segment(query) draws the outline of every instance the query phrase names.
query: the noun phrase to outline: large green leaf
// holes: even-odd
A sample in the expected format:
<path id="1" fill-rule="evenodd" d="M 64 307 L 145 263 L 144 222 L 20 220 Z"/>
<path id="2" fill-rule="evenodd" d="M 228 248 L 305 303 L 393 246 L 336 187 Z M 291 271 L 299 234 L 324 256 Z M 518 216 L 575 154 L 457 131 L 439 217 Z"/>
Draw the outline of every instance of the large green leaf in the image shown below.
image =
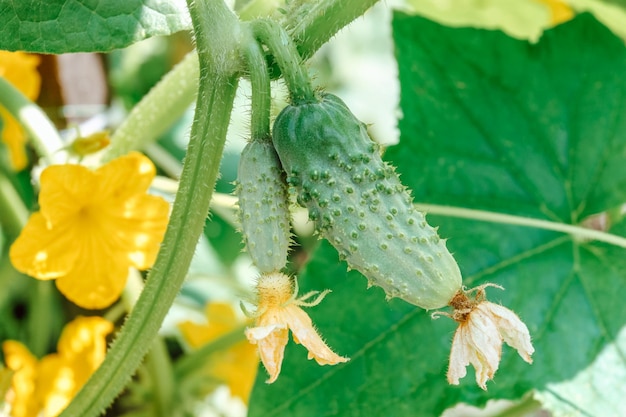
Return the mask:
<path id="1" fill-rule="evenodd" d="M 400 74 L 402 119 L 400 144 L 387 150 L 386 158 L 396 164 L 404 182 L 413 189 L 417 201 L 503 213 L 576 224 L 589 215 L 608 210 L 626 201 L 626 82 L 626 47 L 589 14 L 547 32 L 536 46 L 512 39 L 499 32 L 448 28 L 419 17 L 395 15 L 394 30 Z M 527 391 L 570 380 L 591 363 L 602 349 L 614 341 L 625 321 L 623 295 L 626 290 L 626 259 L 623 248 L 574 238 L 546 230 L 429 215 L 429 222 L 439 226 L 461 268 L 466 286 L 495 281 L 507 290 L 488 289 L 489 298 L 516 311 L 529 327 L 536 349 L 533 366 L 522 361 L 512 349 L 505 347 L 499 371 L 485 393 L 476 386 L 471 370 L 459 387 L 446 385 L 445 375 L 454 322 L 445 318 L 433 321 L 428 313 L 399 301 L 386 302 L 380 289 L 364 290 L 366 280 L 339 263 L 335 251 L 325 244 L 317 251 L 302 277 L 304 290 L 330 288 L 334 291 L 321 305 L 310 310 L 313 319 L 332 347 L 353 360 L 334 367 L 319 367 L 306 361 L 302 347 L 289 347 L 279 382 L 269 387 L 259 382 L 252 395 L 250 416 L 435 416 L 460 401 L 479 405 L 491 398 L 519 398 Z M 614 224 L 610 232 L 626 236 L 626 220 Z"/>
<path id="2" fill-rule="evenodd" d="M 543 407 L 551 412 L 552 417 L 597 416 L 626 416 L 626 383 L 626 364 L 624 352 L 626 352 L 626 326 L 619 333 L 615 341 L 604 348 L 590 366 L 579 373 L 571 380 L 554 384 L 549 384 L 544 391 L 536 393 L 535 397 L 543 403 Z"/>
<path id="3" fill-rule="evenodd" d="M 586 11 L 593 13 L 602 23 L 608 27 L 617 35 L 626 40 L 626 0 L 568 0 L 567 3 L 574 9 L 579 12 Z"/>
<path id="4" fill-rule="evenodd" d="M 190 28 L 191 24 L 184 0 L 28 0 L 0 0 L 0 49 L 48 53 L 107 51 L 127 46 L 133 43 L 152 36 L 165 35 Z"/>

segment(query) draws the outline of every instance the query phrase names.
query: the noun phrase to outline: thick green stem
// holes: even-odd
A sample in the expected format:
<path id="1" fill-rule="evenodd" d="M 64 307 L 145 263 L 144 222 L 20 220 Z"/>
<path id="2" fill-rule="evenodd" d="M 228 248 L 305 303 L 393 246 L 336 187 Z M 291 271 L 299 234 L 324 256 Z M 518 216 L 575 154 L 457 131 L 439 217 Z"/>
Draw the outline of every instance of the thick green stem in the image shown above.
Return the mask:
<path id="1" fill-rule="evenodd" d="M 270 127 L 271 93 L 270 79 L 264 53 L 255 39 L 252 38 L 247 40 L 243 53 L 246 61 L 250 79 L 252 96 L 251 101 L 251 134 L 252 140 L 271 140 Z"/>
<path id="2" fill-rule="evenodd" d="M 292 102 L 297 103 L 303 103 L 316 101 L 315 95 L 308 75 L 301 58 L 292 40 L 282 27 L 275 22 L 267 19 L 259 19 L 250 23 L 253 33 L 262 43 L 266 45 L 274 57 L 281 70 L 290 93 Z"/>
<path id="3" fill-rule="evenodd" d="M 148 372 L 153 393 L 152 398 L 154 417 L 169 417 L 172 413 L 175 384 L 171 360 L 164 341 L 162 338 L 157 336 L 152 343 L 152 347 L 147 354 L 145 360 L 145 367 Z M 129 271 L 127 283 L 122 296 L 122 304 L 127 312 L 131 312 L 140 296 L 144 288 L 144 283 L 141 275 L 138 270 L 131 269 Z"/>
<path id="4" fill-rule="evenodd" d="M 0 104 L 5 107 L 24 128 L 28 134 L 38 155 L 45 159 L 47 164 L 54 164 L 59 157 L 55 155 L 64 145 L 56 129 L 53 124 L 44 112 L 4 78 L 0 76 Z"/>
<path id="5" fill-rule="evenodd" d="M 200 87 L 190 142 L 181 177 L 180 187 L 176 197 L 162 247 L 155 264 L 147 279 L 145 288 L 110 349 L 104 362 L 71 403 L 61 416 L 95 417 L 105 410 L 124 387 L 149 349 L 165 316 L 181 287 L 208 214 L 210 200 L 217 177 L 237 84 L 240 63 L 238 57 L 239 26 L 237 20 L 221 0 L 188 1 L 196 36 L 200 66 Z"/>
<path id="6" fill-rule="evenodd" d="M 132 150 L 139 149 L 154 141 L 179 119 L 193 101 L 197 90 L 199 73 L 198 58 L 196 51 L 192 51 L 157 84 L 149 92 L 132 110 L 128 116 L 114 133 L 111 139 L 111 144 L 104 157 L 106 161 L 126 154 Z"/>
<path id="7" fill-rule="evenodd" d="M 309 0 L 295 0 L 289 4 L 287 13 L 281 23 L 294 40 L 303 59 L 307 59 L 342 28 L 365 13 L 365 12 L 379 0 L 323 0 L 314 2 Z"/>

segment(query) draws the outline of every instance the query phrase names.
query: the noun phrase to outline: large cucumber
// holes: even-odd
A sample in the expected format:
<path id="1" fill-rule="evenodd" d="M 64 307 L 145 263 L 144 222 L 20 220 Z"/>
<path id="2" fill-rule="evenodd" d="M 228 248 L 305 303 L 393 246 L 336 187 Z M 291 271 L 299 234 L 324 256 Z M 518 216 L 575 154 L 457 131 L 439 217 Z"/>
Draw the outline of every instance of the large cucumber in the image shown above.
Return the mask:
<path id="1" fill-rule="evenodd" d="M 339 252 L 351 268 L 358 270 L 373 284 L 383 288 L 388 297 L 397 297 L 426 309 L 445 307 L 461 287 L 461 274 L 457 264 L 434 228 L 427 224 L 423 213 L 415 209 L 409 191 L 401 183 L 393 168 L 381 159 L 378 145 L 371 140 L 363 123 L 358 120 L 338 97 L 330 94 L 322 94 L 319 101 L 287 106 L 278 116 L 273 126 L 273 142 L 287 176 L 287 182 L 297 190 L 298 203 L 308 208 L 310 219 L 314 221 L 317 229 Z"/>
<path id="2" fill-rule="evenodd" d="M 286 265 L 290 239 L 290 217 L 288 209 L 288 197 L 284 174 L 276 153 L 270 141 L 255 140 L 247 144 L 242 152 L 238 170 L 237 192 L 239 199 L 240 220 L 243 237 L 249 254 L 261 273 L 269 273 L 279 271 Z"/>

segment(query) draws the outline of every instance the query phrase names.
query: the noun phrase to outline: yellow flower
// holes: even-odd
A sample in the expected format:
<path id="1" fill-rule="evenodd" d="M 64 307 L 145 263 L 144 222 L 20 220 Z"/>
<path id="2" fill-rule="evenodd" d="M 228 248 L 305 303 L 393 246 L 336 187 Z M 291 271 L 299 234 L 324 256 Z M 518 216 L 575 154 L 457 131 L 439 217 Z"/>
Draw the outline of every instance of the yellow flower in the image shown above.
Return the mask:
<path id="1" fill-rule="evenodd" d="M 210 376 L 228 385 L 233 395 L 239 397 L 247 404 L 255 379 L 258 367 L 258 356 L 254 347 L 244 340 L 231 346 L 226 350 L 214 353 L 205 368 Z M 231 306 L 224 303 L 215 302 L 207 304 L 205 313 L 209 321 L 208 325 L 197 324 L 190 321 L 181 323 L 179 327 L 184 338 L 192 347 L 197 348 L 215 340 L 234 330 L 243 324 L 237 318 Z"/>
<path id="2" fill-rule="evenodd" d="M 476 373 L 475 377 L 477 384 L 486 391 L 486 382 L 493 377 L 499 366 L 503 341 L 516 349 L 524 361 L 532 363 L 531 356 L 534 352 L 527 326 L 523 323 L 515 313 L 504 307 L 485 300 L 485 288 L 489 286 L 503 288 L 494 284 L 486 284 L 465 292 L 460 290 L 450 303 L 455 309 L 451 317 L 460 324 L 454 335 L 450 356 L 450 361 L 447 379 L 450 384 L 458 385 L 460 379 L 466 375 L 466 368 L 470 363 L 474 366 Z M 466 295 L 474 291 L 477 295 L 472 299 Z"/>
<path id="3" fill-rule="evenodd" d="M 80 317 L 66 325 L 59 339 L 57 353 L 47 355 L 39 361 L 21 343 L 14 341 L 7 341 L 2 344 L 7 367 L 14 372 L 11 385 L 10 400 L 12 417 L 53 417 L 59 415 L 91 375 L 100 365 L 104 359 L 106 351 L 106 337 L 113 329 L 113 324 L 100 317 Z"/>
<path id="4" fill-rule="evenodd" d="M 21 52 L 16 52 L 0 51 L 0 75 L 13 85 L 31 100 L 35 100 L 39 94 L 41 83 L 41 78 L 36 69 L 40 61 L 37 56 Z M 10 152 L 12 165 L 15 170 L 20 170 L 26 167 L 27 163 L 27 159 L 24 147 L 26 141 L 26 137 L 20 125 L 7 110 L 0 106 L 0 117 L 3 123 L 2 134 L 2 140 L 7 146 Z"/>
<path id="5" fill-rule="evenodd" d="M 83 308 L 98 309 L 107 307 L 119 297 L 125 285 L 129 267 L 141 269 L 150 268 L 155 260 L 166 227 L 169 207 L 166 201 L 159 197 L 147 195 L 146 191 L 155 175 L 155 168 L 149 159 L 138 153 L 134 152 L 126 156 L 116 159 L 94 171 L 79 165 L 57 165 L 46 168 L 41 175 L 40 211 L 33 214 L 10 250 L 10 259 L 17 270 L 42 280 L 55 279 L 58 289 L 70 300 Z"/>
<path id="6" fill-rule="evenodd" d="M 336 355 L 325 343 L 321 338 L 314 327 L 310 318 L 299 306 L 309 307 L 317 305 L 329 291 L 325 291 L 320 294 L 316 291 L 308 293 L 297 299 L 297 283 L 294 289 L 291 280 L 287 275 L 276 272 L 260 276 L 257 286 L 259 300 L 256 315 L 256 327 L 247 329 L 246 335 L 251 344 L 257 344 L 261 359 L 270 377 L 266 382 L 273 383 L 277 378 L 280 372 L 284 355 L 284 350 L 287 343 L 289 329 L 293 332 L 294 341 L 306 347 L 309 352 L 308 358 L 316 360 L 319 365 L 332 365 L 348 361 L 350 359 Z M 311 302 L 305 301 L 319 294 L 318 298 Z"/>
<path id="7" fill-rule="evenodd" d="M 11 404 L 11 417 L 22 417 L 37 416 L 39 409 L 36 401 L 31 401 L 35 395 L 35 388 L 37 360 L 29 351 L 25 346 L 18 342 L 9 340 L 3 343 L 3 349 L 7 368 L 14 371 L 10 392 L 8 397 Z"/>

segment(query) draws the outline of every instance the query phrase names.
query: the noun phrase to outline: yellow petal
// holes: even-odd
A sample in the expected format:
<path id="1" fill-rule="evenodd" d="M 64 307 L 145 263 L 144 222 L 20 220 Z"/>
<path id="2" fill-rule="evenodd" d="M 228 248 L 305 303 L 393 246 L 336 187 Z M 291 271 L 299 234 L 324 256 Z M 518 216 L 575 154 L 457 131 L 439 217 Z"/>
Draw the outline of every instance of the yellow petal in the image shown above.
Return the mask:
<path id="1" fill-rule="evenodd" d="M 448 384 L 458 385 L 460 380 L 467 375 L 466 367 L 469 365 L 469 358 L 468 347 L 464 340 L 468 337 L 464 334 L 467 333 L 467 326 L 459 326 L 456 330 L 453 338 L 447 375 Z"/>
<path id="2" fill-rule="evenodd" d="M 57 344 L 57 349 L 58 353 L 68 358 L 80 356 L 90 358 L 85 362 L 89 363 L 89 367 L 94 369 L 101 363 L 104 358 L 106 347 L 106 336 L 113 331 L 113 325 L 110 321 L 98 316 L 90 316 L 88 317 L 78 317 L 65 326 Z"/>
<path id="3" fill-rule="evenodd" d="M 32 100 L 36 99 L 39 94 L 41 83 L 41 78 L 37 70 L 40 60 L 38 56 L 22 52 L 16 52 L 0 51 L 0 76 L 5 78 L 26 96 Z"/>
<path id="4" fill-rule="evenodd" d="M 106 224 L 107 231 L 103 230 L 109 249 L 106 253 L 116 253 L 128 264 L 140 270 L 146 269 L 152 266 L 160 248 L 160 244 L 163 238 L 168 221 L 169 205 L 165 200 L 159 197 L 146 195 L 141 195 L 128 199 L 124 205 L 116 206 L 108 205 L 102 207 L 101 221 Z"/>
<path id="5" fill-rule="evenodd" d="M 286 322 L 293 333 L 294 342 L 303 344 L 309 352 L 308 358 L 316 360 L 319 365 L 332 365 L 340 363 L 347 362 L 349 358 L 339 356 L 332 351 L 321 338 L 314 327 L 310 318 L 302 309 L 295 305 L 291 304 L 284 308 L 283 317 Z"/>
<path id="6" fill-rule="evenodd" d="M 93 253 L 93 255 L 85 255 L 78 259 L 74 268 L 67 274 L 56 279 L 56 286 L 63 295 L 78 306 L 88 309 L 103 309 L 114 303 L 120 296 L 125 286 L 128 274 L 128 267 L 124 260 L 114 259 L 109 259 L 101 254 Z"/>
<path id="7" fill-rule="evenodd" d="M 65 359 L 60 354 L 48 354 L 40 362 L 38 368 L 38 382 L 35 397 L 40 405 L 43 417 L 54 417 L 59 415 L 67 406 L 80 388 L 77 384 L 75 378 L 75 371 Z"/>
<path id="8" fill-rule="evenodd" d="M 6 362 L 9 368 L 15 371 L 12 383 L 12 387 L 15 394 L 12 404 L 12 416 L 23 417 L 55 417 L 63 411 L 85 382 L 103 361 L 106 350 L 106 337 L 113 329 L 113 324 L 100 317 L 79 317 L 65 326 L 58 343 L 58 353 L 47 355 L 39 361 L 20 343 L 9 340 L 3 344 Z"/>
<path id="9" fill-rule="evenodd" d="M 210 374 L 216 379 L 223 382 L 229 386 L 232 395 L 241 398 L 247 404 L 257 373 L 259 360 L 256 347 L 246 341 L 243 341 L 232 346 L 228 349 L 218 353 L 211 358 L 209 365 Z"/>
<path id="10" fill-rule="evenodd" d="M 231 329 L 235 327 L 239 324 L 234 310 L 230 304 L 221 302 L 214 302 L 206 304 L 205 308 L 205 315 L 210 321 L 212 327 L 216 327 L 218 326 L 225 329 Z"/>
<path id="11" fill-rule="evenodd" d="M 288 330 L 285 325 L 276 324 L 272 325 L 252 328 L 247 329 L 245 333 L 250 343 L 257 344 L 261 360 L 270 377 L 265 383 L 272 383 L 276 381 L 280 373 L 284 356 L 284 351 L 288 341 Z"/>
<path id="12" fill-rule="evenodd" d="M 182 322 L 178 326 L 185 340 L 192 347 L 197 348 L 223 335 L 238 326 L 239 322 L 236 317 L 233 309 L 228 303 L 212 302 L 205 305 L 205 314 L 209 324 L 198 324 L 190 321 Z"/>
<path id="13" fill-rule="evenodd" d="M 184 340 L 193 348 L 197 348 L 202 346 L 209 341 L 214 339 L 214 334 L 207 330 L 209 326 L 202 324 L 195 323 L 191 321 L 184 321 L 186 322 L 179 323 L 178 327 Z"/>
<path id="14" fill-rule="evenodd" d="M 13 400 L 11 413 L 12 417 L 36 417 L 39 409 L 39 404 L 34 400 L 36 385 L 37 371 L 36 373 L 37 360 L 24 345 L 18 342 L 9 340 L 3 343 L 3 349 L 5 358 L 5 362 L 8 368 L 15 372 L 12 379 Z"/>
<path id="15" fill-rule="evenodd" d="M 232 395 L 237 396 L 247 403 L 257 372 L 259 359 L 256 351 L 256 347 L 246 341 L 242 341 L 211 355 L 203 370 L 209 376 L 228 385 Z M 199 347 L 218 338 L 226 333 L 232 331 L 243 323 L 237 319 L 233 308 L 229 303 L 212 302 L 205 305 L 205 314 L 208 320 L 208 324 L 198 324 L 188 321 L 179 324 L 179 328 L 186 341 L 193 347 Z"/>
<path id="16" fill-rule="evenodd" d="M 37 56 L 21 52 L 16 52 L 0 51 L 0 76 L 2 76 L 31 100 L 36 99 L 39 94 L 41 83 L 41 78 L 37 70 L 40 60 Z M 0 117 L 3 123 L 2 136 L 3 143 L 6 143 L 9 149 L 12 165 L 15 170 L 21 170 L 25 168 L 27 164 L 27 159 L 24 145 L 26 141 L 26 137 L 21 127 L 18 123 L 4 108 L 0 108 Z"/>
<path id="17" fill-rule="evenodd" d="M 70 164 L 53 165 L 46 168 L 41 174 L 41 191 L 39 197 L 40 211 L 52 227 L 66 222 L 75 221 L 82 211 L 86 210 L 101 199 L 97 192 L 97 180 L 93 172 L 83 166 Z"/>
<path id="18" fill-rule="evenodd" d="M 2 140 L 8 148 L 12 166 L 14 170 L 19 171 L 23 169 L 27 166 L 28 161 L 25 149 L 26 136 L 21 126 L 7 110 L 0 106 L 0 118 L 2 122 Z"/>
<path id="19" fill-rule="evenodd" d="M 482 309 L 476 308 L 471 312 L 467 321 L 460 323 L 453 340 L 448 373 L 448 381 L 452 384 L 458 384 L 460 378 L 466 375 L 465 367 L 471 363 L 475 369 L 475 376 L 477 384 L 486 391 L 486 382 L 493 377 L 499 366 L 501 354 L 502 340 L 494 322 L 490 314 L 486 314 Z"/>
<path id="20" fill-rule="evenodd" d="M 482 310 L 485 314 L 489 314 L 504 341 L 510 346 L 516 349 L 521 357 L 528 363 L 532 363 L 531 357 L 534 352 L 528 328 L 514 312 L 500 305 L 485 301 L 478 305 L 477 309 Z"/>
<path id="21" fill-rule="evenodd" d="M 125 156 L 117 158 L 96 170 L 95 174 L 98 178 L 98 187 L 97 192 L 105 198 L 113 205 L 117 201 L 124 201 L 135 195 L 145 193 L 148 189 L 156 173 L 156 169 L 150 159 L 137 152 L 132 152 Z"/>
<path id="22" fill-rule="evenodd" d="M 78 317 L 66 325 L 58 342 L 57 351 L 73 367 L 75 381 L 78 386 L 82 386 L 90 376 L 100 365 L 105 358 L 107 345 L 106 340 L 107 335 L 113 331 L 113 324 L 104 318 L 96 316 L 89 317 Z"/>
<path id="23" fill-rule="evenodd" d="M 71 271 L 80 253 L 74 249 L 76 236 L 73 229 L 65 227 L 58 228 L 51 230 L 47 227 L 45 218 L 38 212 L 32 215 L 20 235 L 12 245 L 10 251 L 10 259 L 15 268 L 20 271 L 39 279 L 53 279 L 64 275 Z"/>

